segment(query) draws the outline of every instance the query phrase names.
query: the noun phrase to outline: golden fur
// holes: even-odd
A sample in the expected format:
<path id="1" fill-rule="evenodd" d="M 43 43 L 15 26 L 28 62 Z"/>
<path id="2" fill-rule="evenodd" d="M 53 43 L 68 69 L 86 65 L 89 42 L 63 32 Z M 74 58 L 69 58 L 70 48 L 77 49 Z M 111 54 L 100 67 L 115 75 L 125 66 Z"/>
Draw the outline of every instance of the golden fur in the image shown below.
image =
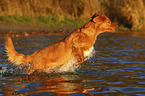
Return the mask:
<path id="1" fill-rule="evenodd" d="M 112 32 L 114 32 L 117 27 L 115 24 L 111 23 L 109 19 L 105 16 L 97 14 L 94 14 L 89 22 L 87 23 L 83 26 L 77 29 L 69 35 L 63 39 L 59 42 L 55 44 L 48 46 L 40 50 L 35 51 L 33 54 L 27 55 L 19 54 L 15 51 L 12 40 L 11 39 L 9 36 L 6 36 L 6 43 L 5 47 L 7 52 L 8 60 L 9 60 L 16 65 L 19 65 L 23 63 L 29 64 L 34 67 L 30 67 L 30 73 L 32 70 L 35 71 L 39 69 L 52 69 L 52 68 L 61 66 L 72 60 L 76 59 L 76 62 L 73 64 L 74 66 L 82 64 L 84 61 L 85 57 L 89 55 L 90 53 L 90 51 L 94 44 L 97 36 L 102 33 L 107 31 Z"/>

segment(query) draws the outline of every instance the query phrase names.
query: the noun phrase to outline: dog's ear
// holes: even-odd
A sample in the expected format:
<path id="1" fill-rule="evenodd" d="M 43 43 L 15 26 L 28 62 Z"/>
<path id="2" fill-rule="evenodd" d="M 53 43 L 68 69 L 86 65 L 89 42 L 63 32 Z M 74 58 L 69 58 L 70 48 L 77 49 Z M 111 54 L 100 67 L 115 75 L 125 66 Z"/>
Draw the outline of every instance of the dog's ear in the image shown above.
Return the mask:
<path id="1" fill-rule="evenodd" d="M 96 13 L 91 17 L 93 19 L 98 16 L 100 15 Z"/>
<path id="2" fill-rule="evenodd" d="M 91 17 L 92 19 L 90 20 L 96 23 L 97 22 L 101 22 L 106 20 L 106 18 L 105 17 L 100 15 L 96 13 Z"/>

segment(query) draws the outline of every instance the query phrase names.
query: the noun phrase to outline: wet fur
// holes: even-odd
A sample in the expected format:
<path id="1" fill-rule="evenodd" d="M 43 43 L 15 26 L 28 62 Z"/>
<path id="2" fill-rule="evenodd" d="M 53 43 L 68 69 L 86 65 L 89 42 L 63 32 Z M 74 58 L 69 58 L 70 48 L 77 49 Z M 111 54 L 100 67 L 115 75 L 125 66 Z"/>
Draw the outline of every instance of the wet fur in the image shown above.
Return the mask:
<path id="1" fill-rule="evenodd" d="M 87 57 L 91 54 L 93 49 L 92 49 L 95 42 L 97 36 L 102 33 L 106 31 L 114 32 L 114 31 L 117 27 L 115 24 L 111 23 L 109 19 L 105 16 L 100 15 L 98 14 L 94 14 L 90 21 L 83 26 L 77 29 L 69 35 L 63 39 L 59 42 L 55 44 L 48 46 L 40 50 L 35 51 L 34 53 L 29 55 L 18 54 L 14 48 L 13 43 L 11 39 L 7 34 L 6 39 L 6 44 L 5 46 L 8 58 L 8 60 L 16 65 L 19 65 L 23 63 L 30 64 L 32 67 L 29 68 L 30 73 L 39 69 L 45 69 L 49 70 L 54 68 L 57 67 L 62 67 L 59 69 L 64 70 L 69 70 L 69 68 L 71 65 L 71 67 L 79 65 L 83 63 L 86 57 Z M 67 62 L 72 62 L 71 64 L 68 68 L 66 65 L 71 63 Z"/>

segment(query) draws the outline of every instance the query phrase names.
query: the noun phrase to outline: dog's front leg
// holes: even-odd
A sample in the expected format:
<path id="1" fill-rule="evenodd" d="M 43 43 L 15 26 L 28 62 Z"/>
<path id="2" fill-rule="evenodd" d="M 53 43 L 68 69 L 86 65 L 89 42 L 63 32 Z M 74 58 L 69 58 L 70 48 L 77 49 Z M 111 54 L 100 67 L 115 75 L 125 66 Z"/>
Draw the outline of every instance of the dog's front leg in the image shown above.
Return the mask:
<path id="1" fill-rule="evenodd" d="M 77 60 L 77 62 L 73 65 L 76 66 L 82 64 L 84 61 L 84 57 L 83 48 L 74 48 L 75 52 L 75 56 Z"/>

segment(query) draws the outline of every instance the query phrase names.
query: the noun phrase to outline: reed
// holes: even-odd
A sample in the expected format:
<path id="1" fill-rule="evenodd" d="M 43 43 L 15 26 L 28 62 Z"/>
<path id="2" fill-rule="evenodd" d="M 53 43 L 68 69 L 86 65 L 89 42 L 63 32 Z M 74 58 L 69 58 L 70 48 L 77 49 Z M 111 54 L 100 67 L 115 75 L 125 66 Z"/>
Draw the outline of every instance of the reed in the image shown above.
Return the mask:
<path id="1" fill-rule="evenodd" d="M 118 25 L 130 28 L 132 30 L 144 30 L 145 22 L 145 0 L 108 0 L 108 1 L 104 3 L 104 7 L 105 6 L 107 11 L 106 13 L 110 18 L 118 23 Z"/>
<path id="2" fill-rule="evenodd" d="M 95 12 L 100 11 L 98 10 L 102 8 L 95 6 L 100 4 L 95 0 L 0 0 L 0 16 L 7 15 L 17 15 L 22 16 L 26 15 L 31 16 L 46 16 L 50 15 L 55 16 L 61 16 L 59 15 L 65 16 L 63 15 L 70 17 L 81 17 L 81 16 L 85 17 L 91 15 Z"/>
<path id="3" fill-rule="evenodd" d="M 132 30 L 139 30 L 144 29 L 145 23 L 145 0 L 0 0 L 0 21 L 3 22 L 21 23 L 28 24 L 37 24 L 44 25 L 37 22 L 40 22 L 39 18 L 43 19 L 45 25 L 47 21 L 48 22 L 52 22 L 56 20 L 59 23 L 67 22 L 71 23 L 69 21 L 65 21 L 65 19 L 71 19 L 73 22 L 78 20 L 79 21 L 84 19 L 85 20 L 91 16 L 95 13 L 99 13 L 107 15 L 111 20 L 120 26 L 126 27 L 131 29 Z M 28 20 L 31 19 L 33 20 Z"/>
<path id="4" fill-rule="evenodd" d="M 144 29 L 145 23 L 145 8 L 143 0 L 130 0 L 127 2 L 125 2 L 125 6 L 123 6 L 121 11 L 126 18 L 128 18 L 129 23 L 133 24 L 132 25 L 132 29 L 135 30 L 135 29 L 139 30 L 140 29 Z"/>

